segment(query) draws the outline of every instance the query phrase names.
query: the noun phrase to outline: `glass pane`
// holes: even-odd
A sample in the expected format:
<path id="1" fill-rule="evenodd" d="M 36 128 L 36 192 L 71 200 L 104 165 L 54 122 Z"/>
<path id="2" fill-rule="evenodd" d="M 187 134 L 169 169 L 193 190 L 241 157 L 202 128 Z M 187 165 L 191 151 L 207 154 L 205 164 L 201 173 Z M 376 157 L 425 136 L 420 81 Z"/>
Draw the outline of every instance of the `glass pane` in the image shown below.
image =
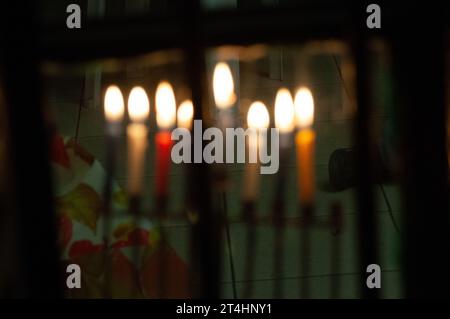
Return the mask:
<path id="1" fill-rule="evenodd" d="M 85 273 L 82 289 L 67 290 L 68 297 L 105 297 L 152 298 L 161 296 L 157 280 L 161 275 L 159 254 L 164 255 L 165 269 L 168 282 L 166 294 L 172 297 L 188 297 L 187 245 L 190 233 L 184 215 L 185 190 L 184 167 L 176 164 L 168 168 L 169 184 L 167 210 L 171 212 L 164 229 L 158 225 L 155 188 L 161 184 L 155 181 L 161 167 L 161 159 L 155 158 L 157 136 L 161 136 L 155 117 L 155 90 L 162 80 L 172 85 L 177 104 L 191 98 L 181 65 L 182 57 L 177 51 L 156 53 L 126 60 L 105 60 L 72 67 L 50 63 L 45 66 L 47 107 L 51 112 L 54 122 L 52 149 L 52 165 L 55 182 L 55 203 L 60 229 L 60 245 L 64 262 L 79 264 Z M 134 119 L 125 111 L 124 123 L 111 132 L 111 124 L 104 116 L 104 97 L 109 86 L 115 84 L 121 89 L 126 107 L 130 93 L 137 85 L 145 89 L 150 105 L 150 115 L 144 124 L 135 124 L 147 131 L 148 137 L 140 142 L 149 145 L 143 155 L 145 159 L 137 174 L 142 183 L 140 205 L 132 204 L 136 198 L 129 171 L 137 168 L 137 164 L 130 169 L 128 157 L 132 135 L 126 128 Z M 109 171 L 113 180 L 108 183 Z M 176 241 L 173 245 L 171 236 L 175 236 Z M 163 158 L 168 164 L 171 158 Z M 107 190 L 105 183 L 112 189 Z"/>
<path id="2" fill-rule="evenodd" d="M 221 296 L 229 298 L 236 296 L 298 298 L 359 297 L 357 286 L 358 275 L 357 222 L 353 166 L 354 143 L 353 126 L 356 107 L 354 89 L 354 66 L 345 43 L 337 41 L 320 41 L 298 46 L 272 46 L 261 44 L 246 46 L 226 46 L 210 48 L 206 55 L 206 95 L 202 126 L 216 128 L 223 139 L 222 152 L 205 152 L 209 140 L 200 134 L 202 146 L 199 161 L 213 160 L 210 166 L 212 193 L 215 206 L 226 218 L 221 230 L 229 229 L 231 236 L 222 238 Z M 126 297 L 159 297 L 158 279 L 177 274 L 177 282 L 166 281 L 166 293 L 172 296 L 189 296 L 194 292 L 188 288 L 195 278 L 188 270 L 193 261 L 193 252 L 190 247 L 193 221 L 195 217 L 188 202 L 197 182 L 187 177 L 191 166 L 186 163 L 175 164 L 172 157 L 169 174 L 168 217 L 160 228 L 158 215 L 157 176 L 161 167 L 157 165 L 158 148 L 154 142 L 159 131 L 156 119 L 156 89 L 162 80 L 170 81 L 178 109 L 184 100 L 191 99 L 191 86 L 185 73 L 187 61 L 181 51 L 163 51 L 129 59 L 104 60 L 73 67 L 52 63 L 45 64 L 47 105 L 54 119 L 55 127 L 53 168 L 56 181 L 55 204 L 60 218 L 62 251 L 66 262 L 75 261 L 94 271 L 88 288 L 73 295 L 87 297 L 109 294 Z M 143 220 L 139 223 L 134 220 L 128 154 L 130 147 L 127 130 L 132 120 L 126 111 L 119 139 L 114 144 L 116 162 L 111 206 L 114 216 L 105 231 L 104 187 L 111 155 L 107 153 L 110 133 L 103 109 L 105 92 L 111 84 L 119 85 L 127 107 L 130 91 L 135 86 L 142 86 L 149 97 L 148 145 L 142 174 L 143 184 L 140 210 Z M 269 160 L 260 165 L 275 169 L 253 180 L 249 160 L 250 137 L 244 137 L 244 150 L 236 139 L 233 148 L 234 155 L 228 159 L 228 136 L 223 127 L 248 129 L 250 110 L 257 101 L 263 103 L 267 112 L 269 129 L 277 127 L 275 107 L 277 94 L 282 88 L 290 95 L 294 111 L 299 88 L 309 88 L 314 102 L 314 115 L 311 129 L 315 136 L 315 153 L 299 154 L 298 136 L 305 130 L 296 126 L 295 113 L 291 132 L 283 137 L 277 159 L 275 139 L 269 134 L 266 139 Z M 390 270 L 389 277 L 398 275 L 397 235 L 393 222 L 388 186 L 375 187 L 377 219 L 381 240 L 377 247 L 383 252 L 383 266 Z M 374 74 L 380 99 L 374 119 L 384 125 L 389 122 L 389 71 L 380 57 Z M 311 182 L 314 221 L 305 232 L 303 225 L 308 207 L 303 203 L 308 185 L 298 172 L 308 157 L 313 155 L 310 170 L 316 176 Z M 219 64 L 230 70 L 232 85 L 230 102 L 220 102 L 220 90 L 226 94 L 229 83 L 219 81 L 219 87 L 214 87 L 215 71 Z M 167 257 L 176 265 L 163 276 L 157 262 L 162 243 L 161 238 L 167 243 Z M 110 276 L 113 290 L 105 291 L 104 282 L 97 282 L 95 270 L 105 274 L 105 265 L 99 259 L 108 261 L 114 267 Z M 145 276 L 144 287 L 134 286 L 129 282 L 123 282 L 114 271 L 124 266 L 131 276 Z M 392 279 L 391 285 L 383 292 L 387 297 L 398 296 L 399 282 Z M 192 138 L 195 144 L 197 125 L 191 122 Z M 310 248 L 302 246 L 305 236 L 310 236 Z M 248 211 L 253 212 L 258 224 L 248 219 Z M 243 149 L 245 161 L 240 163 L 239 156 Z M 140 246 L 138 256 L 132 251 Z M 234 270 L 236 282 L 230 277 Z M 310 261 L 305 265 L 305 253 Z M 230 267 L 230 253 L 234 261 Z"/>

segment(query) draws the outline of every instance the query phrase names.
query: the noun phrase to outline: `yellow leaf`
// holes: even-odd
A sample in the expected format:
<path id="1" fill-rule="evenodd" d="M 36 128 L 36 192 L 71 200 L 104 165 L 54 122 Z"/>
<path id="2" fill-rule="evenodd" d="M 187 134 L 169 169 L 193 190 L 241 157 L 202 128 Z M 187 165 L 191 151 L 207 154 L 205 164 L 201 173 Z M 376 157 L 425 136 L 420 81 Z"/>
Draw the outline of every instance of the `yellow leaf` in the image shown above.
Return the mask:
<path id="1" fill-rule="evenodd" d="M 97 192 L 89 186 L 85 184 L 80 184 L 69 193 L 61 197 L 57 198 L 57 207 L 58 211 L 66 213 L 73 219 L 85 225 L 94 231 L 96 231 L 97 223 L 99 217 L 102 209 L 102 205 L 101 200 Z"/>
<path id="2" fill-rule="evenodd" d="M 120 224 L 114 229 L 113 234 L 114 238 L 118 239 L 122 239 L 127 237 L 129 233 L 135 229 L 135 226 L 133 222 L 125 222 Z"/>
<path id="3" fill-rule="evenodd" d="M 113 193 L 113 202 L 117 205 L 123 207 L 124 207 L 127 205 L 128 201 L 127 193 L 122 189 L 121 189 Z"/>

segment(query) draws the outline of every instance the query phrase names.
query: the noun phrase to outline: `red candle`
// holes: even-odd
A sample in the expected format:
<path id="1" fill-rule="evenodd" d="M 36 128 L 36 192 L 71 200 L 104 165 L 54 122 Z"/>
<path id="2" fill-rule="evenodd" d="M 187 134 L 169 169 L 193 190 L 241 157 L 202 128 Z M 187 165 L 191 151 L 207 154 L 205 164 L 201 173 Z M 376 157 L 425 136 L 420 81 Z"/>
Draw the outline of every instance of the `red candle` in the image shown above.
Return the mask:
<path id="1" fill-rule="evenodd" d="M 174 93 L 170 83 L 163 81 L 158 86 L 156 92 L 156 119 L 159 130 L 155 137 L 156 153 L 156 169 L 155 192 L 157 197 L 161 198 L 167 196 L 168 190 L 168 183 L 171 160 L 171 149 L 172 145 L 171 134 L 171 130 L 174 126 L 176 121 L 176 105 Z"/>
<path id="2" fill-rule="evenodd" d="M 156 134 L 155 139 L 157 153 L 156 154 L 156 195 L 159 197 L 163 197 L 167 195 L 170 166 L 171 146 L 172 148 L 171 131 L 161 131 Z"/>

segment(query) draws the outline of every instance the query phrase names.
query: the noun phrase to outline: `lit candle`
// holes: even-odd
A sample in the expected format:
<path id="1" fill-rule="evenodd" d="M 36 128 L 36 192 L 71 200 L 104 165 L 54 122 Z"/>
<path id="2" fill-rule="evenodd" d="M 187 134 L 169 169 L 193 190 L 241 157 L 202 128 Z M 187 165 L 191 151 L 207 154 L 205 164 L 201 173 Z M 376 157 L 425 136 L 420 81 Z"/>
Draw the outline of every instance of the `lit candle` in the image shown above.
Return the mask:
<path id="1" fill-rule="evenodd" d="M 107 88 L 104 99 L 104 110 L 106 122 L 106 163 L 107 179 L 105 187 L 105 201 L 109 201 L 111 182 L 112 184 L 112 177 L 115 164 L 115 159 L 116 155 L 115 153 L 122 129 L 122 123 L 124 115 L 124 101 L 122 93 L 119 87 L 114 85 L 112 85 Z"/>
<path id="2" fill-rule="evenodd" d="M 312 93 L 308 88 L 302 87 L 297 92 L 294 99 L 296 124 L 299 130 L 295 138 L 297 154 L 298 178 L 298 182 L 300 194 L 300 199 L 303 204 L 307 206 L 312 206 L 314 200 L 315 184 L 314 159 L 315 145 L 315 131 L 311 128 L 314 120 L 314 103 Z"/>
<path id="3" fill-rule="evenodd" d="M 254 202 L 258 193 L 259 185 L 259 179 L 260 171 L 259 173 L 260 164 L 258 158 L 259 149 L 266 146 L 265 135 L 259 134 L 261 129 L 267 129 L 270 121 L 269 114 L 265 105 L 261 102 L 257 101 L 257 102 L 252 103 L 248 111 L 247 118 L 248 126 L 251 130 L 248 141 L 249 156 L 249 160 L 246 167 L 244 178 L 243 201 L 247 203 Z"/>
<path id="4" fill-rule="evenodd" d="M 223 129 L 229 127 L 233 127 L 233 119 L 231 109 L 236 101 L 236 96 L 234 90 L 234 83 L 231 71 L 229 66 L 224 62 L 219 62 L 215 67 L 213 75 L 213 92 L 215 103 L 219 111 L 218 116 L 219 126 Z"/>
<path id="5" fill-rule="evenodd" d="M 294 103 L 290 92 L 286 88 L 282 88 L 278 90 L 275 101 L 275 108 L 274 112 L 275 118 L 275 126 L 278 130 L 280 135 L 280 147 L 282 151 L 287 150 L 290 146 L 290 141 L 292 133 L 294 129 Z"/>
<path id="6" fill-rule="evenodd" d="M 115 166 L 116 155 L 116 151 L 122 129 L 122 123 L 124 115 L 124 99 L 121 90 L 116 85 L 112 85 L 107 88 L 104 99 L 104 110 L 106 122 L 106 180 L 104 186 L 104 205 L 105 215 L 109 217 L 110 211 L 110 204 L 112 189 L 112 184 Z"/>
<path id="7" fill-rule="evenodd" d="M 159 130 L 155 137 L 156 151 L 156 181 L 155 190 L 157 199 L 167 198 L 168 180 L 170 165 L 170 156 L 172 144 L 171 135 L 171 129 L 175 126 L 176 118 L 176 103 L 174 93 L 170 83 L 163 81 L 157 87 L 155 100 L 156 110 L 156 120 Z"/>
<path id="8" fill-rule="evenodd" d="M 215 104 L 218 110 L 217 119 L 218 126 L 222 131 L 223 135 L 225 136 L 225 140 L 232 138 L 227 135 L 231 134 L 225 129 L 234 127 L 234 122 L 232 108 L 237 99 L 234 90 L 235 90 L 233 78 L 229 65 L 224 62 L 219 62 L 215 67 L 213 74 L 213 92 Z M 227 169 L 225 164 L 219 164 L 213 167 L 213 173 L 217 188 L 223 188 L 227 186 Z M 223 152 L 226 158 L 225 148 Z"/>
<path id="9" fill-rule="evenodd" d="M 141 87 L 134 87 L 129 95 L 128 104 L 128 112 L 131 123 L 127 126 L 128 152 L 128 190 L 131 197 L 137 197 L 141 194 L 145 157 L 145 153 L 147 146 L 147 128 L 145 124 L 149 114 L 149 101 L 145 90 Z"/>
<path id="10" fill-rule="evenodd" d="M 292 140 L 292 133 L 294 129 L 294 103 L 290 92 L 285 87 L 278 90 L 275 101 L 274 115 L 275 119 L 275 126 L 278 130 L 279 134 L 280 150 L 280 164 L 278 174 L 273 211 L 273 220 L 278 227 L 283 223 L 284 213 L 284 201 L 286 178 L 286 168 L 289 158 Z"/>
<path id="11" fill-rule="evenodd" d="M 191 131 L 194 112 L 193 104 L 191 100 L 186 100 L 180 104 L 177 111 L 177 123 L 179 128 L 183 128 Z M 190 210 L 192 207 L 192 198 L 193 198 L 192 194 L 193 188 L 191 183 L 194 179 L 192 169 L 187 169 L 190 167 L 185 164 L 186 175 L 187 177 L 185 180 L 186 185 L 185 190 L 186 188 L 186 193 L 185 198 L 186 202 L 186 206 L 188 214 L 188 219 L 193 217 Z"/>
<path id="12" fill-rule="evenodd" d="M 122 93 L 119 87 L 115 85 L 112 85 L 107 88 L 105 95 L 104 102 L 104 110 L 106 121 L 106 132 L 108 136 L 118 136 L 121 130 L 124 113 L 124 101 Z"/>
<path id="13" fill-rule="evenodd" d="M 119 87 L 112 85 L 107 88 L 104 99 L 104 110 L 106 122 L 106 162 L 105 164 L 106 176 L 103 193 L 104 213 L 102 232 L 103 239 L 109 238 L 111 226 L 111 203 L 113 184 L 113 180 L 116 161 L 116 152 L 120 139 L 120 135 L 122 132 L 122 123 L 125 111 L 123 95 Z M 110 292 L 109 290 L 110 286 L 108 284 L 104 286 L 104 295 L 108 296 Z M 105 279 L 107 283 L 112 281 L 108 272 Z M 105 248 L 104 253 L 104 259 L 107 263 L 107 255 L 108 251 Z M 108 263 L 106 267 L 110 266 Z"/>
<path id="14" fill-rule="evenodd" d="M 184 128 L 190 130 L 191 130 L 194 110 L 193 109 L 193 104 L 191 100 L 187 100 L 183 102 L 182 102 L 178 108 L 177 115 L 177 119 L 178 127 L 180 128 Z"/>

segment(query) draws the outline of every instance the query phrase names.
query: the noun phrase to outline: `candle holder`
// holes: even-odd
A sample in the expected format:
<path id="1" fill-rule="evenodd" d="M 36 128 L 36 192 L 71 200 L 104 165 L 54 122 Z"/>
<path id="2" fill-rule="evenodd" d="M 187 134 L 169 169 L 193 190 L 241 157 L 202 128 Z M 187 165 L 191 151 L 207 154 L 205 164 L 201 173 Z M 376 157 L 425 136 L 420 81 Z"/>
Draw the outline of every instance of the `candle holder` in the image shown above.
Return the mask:
<path id="1" fill-rule="evenodd" d="M 256 228 L 258 223 L 256 211 L 256 203 L 253 201 L 242 201 L 242 215 L 243 219 L 246 224 L 247 232 L 246 243 L 246 256 L 244 266 L 244 277 L 246 280 L 243 294 L 244 298 L 250 298 L 252 294 L 253 285 L 253 281 L 251 279 L 254 271 L 255 263 L 255 252 L 257 240 L 257 233 Z"/>
<path id="2" fill-rule="evenodd" d="M 331 261 L 331 268 L 335 273 L 339 273 L 340 268 L 341 238 L 341 232 L 343 225 L 342 206 L 336 202 L 331 205 L 330 224 L 330 230 L 332 235 L 331 240 L 331 254 L 332 252 Z M 331 298 L 335 299 L 339 297 L 340 284 L 340 280 L 338 276 L 333 276 L 330 283 Z"/>
<path id="3" fill-rule="evenodd" d="M 111 227 L 111 222 L 113 217 L 112 204 L 112 192 L 114 175 L 116 164 L 116 146 L 119 145 L 120 138 L 117 136 L 108 136 L 106 149 L 107 155 L 107 160 L 105 169 L 106 171 L 106 176 L 104 184 L 103 197 L 104 216 L 103 223 L 103 237 L 105 241 L 105 246 L 109 245 L 108 240 L 109 235 L 110 237 Z M 110 265 L 108 261 L 108 249 L 104 249 L 104 255 L 106 274 L 104 289 L 104 296 L 110 296 L 111 290 Z"/>
<path id="4" fill-rule="evenodd" d="M 134 228 L 138 228 L 142 217 L 141 204 L 141 199 L 140 195 L 136 194 L 134 194 L 130 196 L 129 201 L 129 213 L 131 216 L 133 220 Z M 132 250 L 132 258 L 134 265 L 138 266 L 140 263 L 140 247 L 136 244 L 134 244 Z"/>
<path id="5" fill-rule="evenodd" d="M 168 281 L 166 269 L 167 267 L 167 261 L 166 247 L 168 243 L 166 231 L 164 223 L 170 215 L 174 215 L 168 211 L 168 195 L 166 191 L 162 192 L 156 192 L 155 197 L 155 201 L 154 210 L 151 216 L 155 216 L 157 221 L 157 229 L 159 234 L 158 265 L 157 273 L 159 274 L 158 279 L 158 298 L 167 298 L 167 283 Z M 157 185 L 160 185 L 161 180 L 157 178 Z M 180 216 L 181 218 L 181 214 L 174 214 Z"/>
<path id="6" fill-rule="evenodd" d="M 311 229 L 313 225 L 314 221 L 314 205 L 307 203 L 309 204 L 301 204 L 301 210 L 300 247 L 300 264 L 301 268 L 300 285 L 300 296 L 303 298 L 310 298 L 310 288 L 308 280 L 308 277 L 310 273 L 310 267 L 311 245 Z"/>
<path id="7" fill-rule="evenodd" d="M 112 85 L 105 91 L 104 106 L 104 111 L 106 119 L 106 160 L 105 167 L 106 175 L 104 183 L 103 196 L 103 204 L 104 208 L 103 215 L 103 237 L 107 248 L 109 244 L 108 240 L 111 230 L 111 222 L 113 215 L 111 204 L 112 202 L 113 182 L 115 174 L 117 154 L 117 145 L 120 145 L 120 136 L 122 133 L 122 123 L 125 108 L 123 96 L 121 90 L 116 86 Z M 111 290 L 111 279 L 110 277 L 111 271 L 108 255 L 109 249 L 104 249 L 103 257 L 105 262 L 106 282 L 103 286 L 104 290 L 103 292 L 105 296 L 110 296 Z"/>
<path id="8" fill-rule="evenodd" d="M 167 291 L 166 286 L 168 281 L 166 269 L 167 267 L 167 256 L 165 252 L 167 243 L 168 245 L 166 231 L 164 223 L 170 215 L 174 214 L 169 213 L 167 205 L 168 201 L 168 194 L 157 194 L 155 197 L 155 210 L 153 216 L 155 216 L 157 220 L 157 227 L 159 234 L 160 241 L 159 239 L 160 246 L 158 252 L 158 258 L 159 262 L 157 271 L 160 275 L 158 281 L 158 298 L 167 298 Z M 177 214 L 175 215 L 181 216 L 181 214 Z"/>
<path id="9" fill-rule="evenodd" d="M 280 196 L 275 196 L 272 206 L 272 214 L 262 219 L 256 209 L 257 201 L 242 201 L 240 218 L 236 222 L 244 222 L 246 226 L 244 273 L 245 282 L 243 290 L 243 298 L 251 298 L 253 291 L 253 285 L 252 276 L 254 272 L 255 264 L 255 260 L 254 256 L 258 238 L 256 230 L 258 226 L 272 226 L 275 230 L 275 238 L 273 255 L 274 259 L 273 269 L 275 274 L 281 273 L 283 266 L 284 248 L 283 244 L 284 240 L 284 235 L 286 228 L 297 228 L 300 232 L 300 242 L 299 246 L 300 250 L 299 258 L 300 271 L 299 280 L 300 296 L 303 298 L 311 298 L 310 286 L 308 282 L 310 277 L 311 247 L 311 233 L 313 229 L 320 229 L 329 230 L 332 235 L 331 244 L 331 267 L 335 273 L 339 273 L 340 265 L 340 252 L 341 238 L 340 234 L 343 228 L 342 211 L 341 205 L 336 202 L 330 207 L 330 213 L 327 219 L 319 219 L 314 216 L 314 206 L 310 204 L 300 204 L 300 217 L 297 222 L 292 222 L 286 223 L 284 213 L 285 202 Z M 330 283 L 330 290 L 332 298 L 338 298 L 340 286 L 338 276 L 333 276 Z M 282 296 L 282 283 L 276 283 L 273 288 L 274 297 L 278 298 Z"/>
<path id="10" fill-rule="evenodd" d="M 286 163 L 288 159 L 289 149 L 282 149 L 280 156 L 280 166 L 277 178 L 277 183 L 274 202 L 272 207 L 272 223 L 275 228 L 275 242 L 273 254 L 274 262 L 273 268 L 275 275 L 282 273 L 284 266 L 284 251 L 285 223 L 285 201 L 284 194 L 285 196 L 286 172 Z M 273 290 L 274 298 L 281 298 L 282 294 L 282 288 L 281 281 L 276 281 Z"/>

